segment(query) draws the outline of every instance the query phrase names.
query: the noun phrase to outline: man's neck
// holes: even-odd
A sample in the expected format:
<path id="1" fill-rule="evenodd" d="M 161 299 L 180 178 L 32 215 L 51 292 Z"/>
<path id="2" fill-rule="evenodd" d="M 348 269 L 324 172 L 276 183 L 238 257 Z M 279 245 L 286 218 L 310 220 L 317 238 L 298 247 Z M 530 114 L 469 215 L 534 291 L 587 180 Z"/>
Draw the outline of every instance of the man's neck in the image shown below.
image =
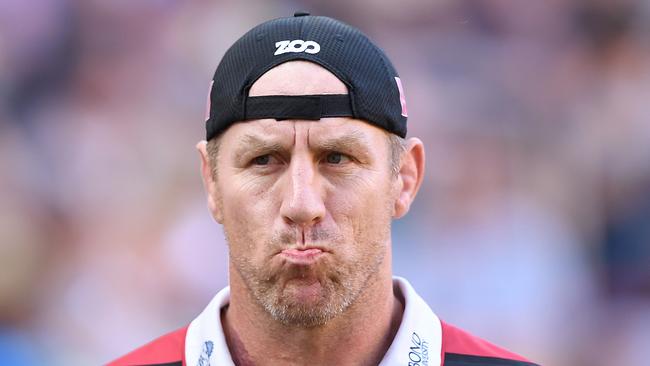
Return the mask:
<path id="1" fill-rule="evenodd" d="M 312 327 L 287 326 L 271 318 L 269 314 L 258 305 L 251 302 L 252 298 L 242 287 L 240 292 L 235 286 L 231 286 L 231 306 L 223 309 L 221 315 L 224 332 L 232 358 L 238 366 L 289 365 L 377 365 L 381 360 L 388 349 L 400 325 L 403 311 L 403 302 L 394 295 L 392 281 L 390 274 L 372 282 L 359 296 L 355 302 L 343 313 L 322 326 Z"/>

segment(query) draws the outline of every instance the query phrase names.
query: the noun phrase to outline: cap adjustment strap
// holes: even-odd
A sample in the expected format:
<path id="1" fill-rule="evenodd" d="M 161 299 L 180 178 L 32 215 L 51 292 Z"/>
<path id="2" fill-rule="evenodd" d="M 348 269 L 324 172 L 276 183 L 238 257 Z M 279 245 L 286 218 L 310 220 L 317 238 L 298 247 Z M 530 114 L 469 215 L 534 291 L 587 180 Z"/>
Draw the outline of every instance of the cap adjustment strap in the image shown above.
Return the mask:
<path id="1" fill-rule="evenodd" d="M 315 120 L 325 117 L 352 117 L 354 116 L 350 101 L 350 96 L 347 94 L 325 94 L 321 95 L 280 95 L 247 97 L 245 107 L 245 120 L 255 119 L 270 118 L 278 120 L 292 119 Z"/>

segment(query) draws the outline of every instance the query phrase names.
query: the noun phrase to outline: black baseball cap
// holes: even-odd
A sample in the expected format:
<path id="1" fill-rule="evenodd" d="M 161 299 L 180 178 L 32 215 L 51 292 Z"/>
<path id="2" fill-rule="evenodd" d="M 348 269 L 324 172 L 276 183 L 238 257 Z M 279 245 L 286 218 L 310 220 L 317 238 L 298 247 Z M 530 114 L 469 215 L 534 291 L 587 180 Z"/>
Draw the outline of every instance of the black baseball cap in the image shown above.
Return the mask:
<path id="1" fill-rule="evenodd" d="M 206 140 L 219 135 L 234 123 L 253 119 L 272 118 L 279 120 L 293 119 L 318 120 L 323 117 L 351 117 L 363 120 L 405 138 L 407 115 L 404 94 L 399 76 L 384 52 L 359 30 L 336 19 L 299 12 L 293 16 L 271 20 L 253 28 L 233 44 L 224 55 L 215 72 L 209 93 L 206 126 Z M 341 80 L 348 87 L 348 94 L 292 95 L 248 96 L 249 90 L 258 78 L 277 65 L 293 60 L 303 60 L 313 62 L 325 68 Z"/>

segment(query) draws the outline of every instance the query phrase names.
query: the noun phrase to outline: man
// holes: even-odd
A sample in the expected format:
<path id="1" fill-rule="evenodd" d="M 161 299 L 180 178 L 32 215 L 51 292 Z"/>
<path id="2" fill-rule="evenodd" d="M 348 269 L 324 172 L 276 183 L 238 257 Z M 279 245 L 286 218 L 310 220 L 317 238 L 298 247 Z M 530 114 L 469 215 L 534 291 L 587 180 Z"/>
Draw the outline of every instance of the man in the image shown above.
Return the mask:
<path id="1" fill-rule="evenodd" d="M 164 336 L 119 359 L 109 365 L 354 365 L 534 365 L 521 357 L 497 347 L 439 320 L 404 278 L 392 278 L 390 222 L 406 214 L 424 177 L 424 147 L 416 137 L 405 140 L 407 112 L 401 81 L 387 57 L 358 30 L 333 19 L 297 13 L 293 17 L 276 19 L 257 26 L 237 41 L 224 56 L 214 76 L 208 103 L 207 140 L 198 144 L 202 174 L 211 214 L 224 228 L 230 249 L 229 287 L 219 292 L 205 310 L 186 327 Z"/>

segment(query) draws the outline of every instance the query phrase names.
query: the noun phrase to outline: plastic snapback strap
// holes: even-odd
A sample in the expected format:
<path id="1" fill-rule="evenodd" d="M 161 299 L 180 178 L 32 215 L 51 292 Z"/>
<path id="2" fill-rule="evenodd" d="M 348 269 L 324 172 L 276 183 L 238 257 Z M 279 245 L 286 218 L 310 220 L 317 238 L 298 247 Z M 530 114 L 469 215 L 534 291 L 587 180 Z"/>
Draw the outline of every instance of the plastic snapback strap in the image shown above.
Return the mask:
<path id="1" fill-rule="evenodd" d="M 253 119 L 272 118 L 277 120 L 292 119 L 317 120 L 324 117 L 354 117 L 349 94 L 325 94 L 321 95 L 284 95 L 248 97 L 246 100 L 245 111 L 245 120 Z"/>

